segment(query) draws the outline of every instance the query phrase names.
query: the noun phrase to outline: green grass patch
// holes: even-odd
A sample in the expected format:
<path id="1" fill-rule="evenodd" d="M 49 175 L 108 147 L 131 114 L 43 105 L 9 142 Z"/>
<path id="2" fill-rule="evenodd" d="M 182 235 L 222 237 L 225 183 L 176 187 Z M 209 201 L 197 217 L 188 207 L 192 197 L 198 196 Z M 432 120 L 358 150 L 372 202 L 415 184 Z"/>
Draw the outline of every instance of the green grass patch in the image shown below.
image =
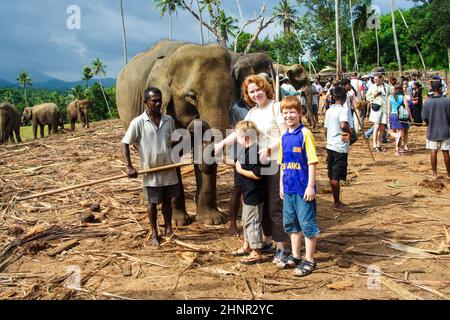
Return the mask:
<path id="1" fill-rule="evenodd" d="M 20 134 L 22 141 L 30 140 L 33 139 L 33 133 L 32 126 L 30 125 L 28 126 L 21 126 L 20 130 Z"/>

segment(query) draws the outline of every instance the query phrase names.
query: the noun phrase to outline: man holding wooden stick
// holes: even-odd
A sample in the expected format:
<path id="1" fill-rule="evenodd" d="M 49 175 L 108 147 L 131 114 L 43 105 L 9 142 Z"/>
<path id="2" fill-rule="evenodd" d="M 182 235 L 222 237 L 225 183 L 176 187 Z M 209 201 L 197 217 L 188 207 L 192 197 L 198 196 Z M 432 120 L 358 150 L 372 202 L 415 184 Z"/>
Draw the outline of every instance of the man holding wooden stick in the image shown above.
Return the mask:
<path id="1" fill-rule="evenodd" d="M 131 163 L 129 144 L 137 144 L 142 169 L 146 169 L 165 165 L 172 164 L 171 151 L 171 137 L 172 133 L 175 129 L 175 122 L 170 116 L 161 114 L 162 94 L 159 89 L 153 87 L 144 90 L 144 102 L 147 108 L 143 114 L 132 120 L 128 129 L 122 141 L 123 145 L 122 148 L 127 170 L 128 176 L 132 178 L 136 178 L 138 174 Z M 179 192 L 177 172 L 175 168 L 172 169 L 144 175 L 143 178 L 143 185 L 148 201 L 148 212 L 151 228 L 152 235 L 151 244 L 157 247 L 160 243 L 160 237 L 158 236 L 157 221 L 157 204 L 162 202 L 162 212 L 164 219 L 165 232 L 164 236 L 168 237 L 173 234 L 171 222 L 172 216 L 171 199 L 177 196 Z"/>

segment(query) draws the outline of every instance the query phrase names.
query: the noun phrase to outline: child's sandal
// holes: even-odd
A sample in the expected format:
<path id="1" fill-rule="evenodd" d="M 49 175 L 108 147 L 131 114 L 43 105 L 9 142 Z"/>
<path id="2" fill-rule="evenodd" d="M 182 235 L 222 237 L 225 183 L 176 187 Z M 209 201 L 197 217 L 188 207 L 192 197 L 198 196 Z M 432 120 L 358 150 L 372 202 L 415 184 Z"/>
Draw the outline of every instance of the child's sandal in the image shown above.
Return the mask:
<path id="1" fill-rule="evenodd" d="M 306 260 L 305 260 L 299 266 L 298 265 L 294 271 L 294 276 L 301 276 L 299 277 L 305 276 L 310 274 L 315 270 L 317 269 L 317 265 L 315 261 L 314 262 L 310 262 Z"/>

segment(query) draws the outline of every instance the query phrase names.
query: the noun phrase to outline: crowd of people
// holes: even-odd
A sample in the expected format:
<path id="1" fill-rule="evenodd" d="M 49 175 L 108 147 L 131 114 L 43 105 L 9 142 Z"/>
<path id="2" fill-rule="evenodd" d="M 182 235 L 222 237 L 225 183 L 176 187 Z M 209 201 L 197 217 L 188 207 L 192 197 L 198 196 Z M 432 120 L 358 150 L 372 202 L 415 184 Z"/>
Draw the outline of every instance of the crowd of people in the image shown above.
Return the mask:
<path id="1" fill-rule="evenodd" d="M 242 86 L 242 99 L 230 109 L 230 124 L 236 130 L 214 146 L 214 153 L 219 158 L 223 153 L 232 155 L 231 163 L 235 168 L 233 190 L 230 197 L 230 234 L 239 235 L 236 219 L 243 198 L 242 223 L 244 245 L 230 253 L 239 256 L 242 264 L 264 263 L 263 254 L 272 252 L 274 264 L 280 268 L 293 268 L 294 276 L 306 276 L 318 268 L 314 257 L 319 229 L 316 219 L 316 173 L 318 161 L 313 133 L 301 122 L 305 112 L 304 87 L 297 90 L 281 77 L 281 102 L 276 101 L 271 79 L 265 74 L 247 76 Z M 427 124 L 426 148 L 431 150 L 432 177 L 437 177 L 436 165 L 438 149 L 442 150 L 447 171 L 447 176 L 450 180 L 449 152 L 450 148 L 450 103 L 443 88 L 445 84 L 439 77 L 430 82 L 431 97 L 422 105 L 422 86 L 416 74 L 412 79 L 403 78 L 398 82 L 394 77 L 385 82 L 380 72 L 359 77 L 354 73 L 350 79 L 337 80 L 329 79 L 323 88 L 318 76 L 312 84 L 313 100 L 313 112 L 317 120 L 321 101 L 324 118 L 323 128 L 326 138 L 328 176 L 334 201 L 333 209 L 342 212 L 351 210 L 340 200 L 340 180 L 346 180 L 350 145 L 356 141 L 364 128 L 364 121 L 366 117 L 374 126 L 363 134 L 373 136 L 373 149 L 376 153 L 385 151 L 383 144 L 386 128 L 395 140 L 395 156 L 412 151 L 408 144 L 408 131 L 411 125 Z M 129 145 L 138 142 L 141 162 L 145 168 L 170 163 L 171 145 L 166 138 L 174 129 L 174 123 L 170 116 L 161 114 L 161 92 L 156 88 L 148 88 L 144 94 L 147 111 L 133 120 L 123 140 L 123 150 L 129 176 L 136 177 L 136 171 L 131 163 Z M 149 203 L 149 212 L 154 244 L 159 244 L 156 226 L 156 204 L 161 202 L 167 236 L 172 235 L 170 199 L 178 193 L 176 171 L 167 171 L 144 177 L 144 184 Z M 302 236 L 305 240 L 305 255 L 301 254 Z M 289 237 L 291 248 L 285 245 Z"/>

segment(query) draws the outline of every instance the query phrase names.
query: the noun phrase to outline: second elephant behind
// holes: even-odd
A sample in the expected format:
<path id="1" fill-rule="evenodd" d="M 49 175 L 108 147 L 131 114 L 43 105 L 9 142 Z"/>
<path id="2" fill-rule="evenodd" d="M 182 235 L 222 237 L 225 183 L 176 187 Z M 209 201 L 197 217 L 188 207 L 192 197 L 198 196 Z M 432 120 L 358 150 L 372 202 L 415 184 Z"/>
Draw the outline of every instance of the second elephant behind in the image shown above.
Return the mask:
<path id="1" fill-rule="evenodd" d="M 70 124 L 72 132 L 75 128 L 75 123 L 77 120 L 81 123 L 83 128 L 85 127 L 89 128 L 89 113 L 93 103 L 91 100 L 85 99 L 83 100 L 75 99 L 67 105 L 67 119 Z"/>
<path id="2" fill-rule="evenodd" d="M 49 136 L 51 134 L 58 133 L 58 127 L 60 120 L 60 115 L 57 104 L 51 103 L 44 103 L 30 107 L 26 107 L 23 112 L 22 118 L 22 122 L 25 124 L 32 122 L 33 133 L 34 139 L 37 139 L 37 127 L 40 126 L 40 132 L 41 138 L 44 138 L 44 126 L 48 125 Z"/>

